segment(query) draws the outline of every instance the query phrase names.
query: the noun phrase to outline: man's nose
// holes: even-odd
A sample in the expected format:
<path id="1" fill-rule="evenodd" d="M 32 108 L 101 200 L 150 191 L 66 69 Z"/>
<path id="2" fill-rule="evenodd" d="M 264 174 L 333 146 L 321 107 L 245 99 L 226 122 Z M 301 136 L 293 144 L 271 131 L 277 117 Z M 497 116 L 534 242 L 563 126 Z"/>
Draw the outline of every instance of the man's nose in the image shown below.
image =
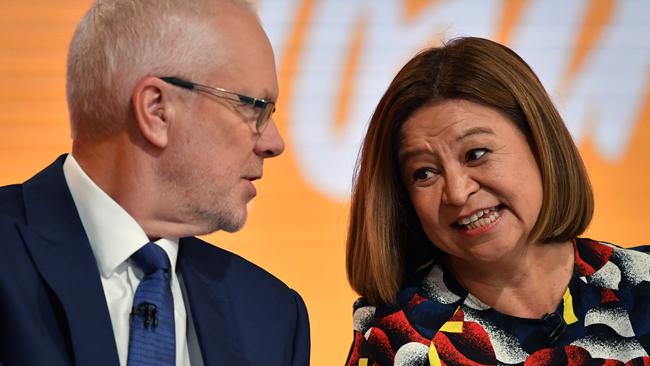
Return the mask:
<path id="1" fill-rule="evenodd" d="M 255 146 L 255 153 L 264 158 L 271 158 L 280 155 L 284 150 L 284 142 L 272 117 L 267 123 L 266 127 L 260 135 Z"/>

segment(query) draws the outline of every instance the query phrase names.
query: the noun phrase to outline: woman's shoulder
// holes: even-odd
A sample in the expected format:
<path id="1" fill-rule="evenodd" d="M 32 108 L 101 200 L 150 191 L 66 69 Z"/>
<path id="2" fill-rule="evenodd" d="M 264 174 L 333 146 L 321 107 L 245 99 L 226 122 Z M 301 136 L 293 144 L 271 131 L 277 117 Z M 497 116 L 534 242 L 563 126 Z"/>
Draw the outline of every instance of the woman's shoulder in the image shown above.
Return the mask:
<path id="1" fill-rule="evenodd" d="M 407 315 L 409 302 L 398 301 L 393 304 L 374 305 L 368 302 L 365 298 L 361 297 L 354 302 L 353 309 L 353 315 L 354 331 L 359 333 L 368 339 L 371 332 L 392 333 L 392 330 L 398 328 L 403 329 L 411 327 L 411 321 Z M 418 297 L 417 293 L 412 295 Z"/>
<path id="2" fill-rule="evenodd" d="M 393 304 L 374 306 L 364 298 L 359 298 L 353 305 L 354 330 L 362 335 L 367 339 L 384 333 L 389 339 L 392 335 L 406 333 L 411 340 L 417 340 L 430 339 L 448 321 L 452 318 L 468 295 L 452 277 L 444 273 L 441 266 L 435 265 L 428 269 L 428 274 L 419 282 L 403 288 L 398 294 Z"/>
<path id="3" fill-rule="evenodd" d="M 633 287 L 645 282 L 650 282 L 650 246 L 623 247 L 612 243 L 585 238 L 577 238 L 575 242 L 575 272 L 584 282 L 601 287 L 616 290 Z"/>
<path id="4" fill-rule="evenodd" d="M 418 283 L 405 286 L 398 295 L 393 305 L 374 306 L 362 298 L 354 303 L 354 340 L 349 353 L 346 365 L 381 364 L 417 364 L 432 357 L 437 360 L 437 348 L 433 346 L 434 342 L 448 344 L 448 338 L 466 345 L 475 341 L 481 344 L 490 344 L 489 336 L 476 321 L 477 312 L 490 308 L 479 300 L 466 292 L 450 273 L 445 272 L 441 265 L 433 265 L 427 268 L 428 272 Z"/>

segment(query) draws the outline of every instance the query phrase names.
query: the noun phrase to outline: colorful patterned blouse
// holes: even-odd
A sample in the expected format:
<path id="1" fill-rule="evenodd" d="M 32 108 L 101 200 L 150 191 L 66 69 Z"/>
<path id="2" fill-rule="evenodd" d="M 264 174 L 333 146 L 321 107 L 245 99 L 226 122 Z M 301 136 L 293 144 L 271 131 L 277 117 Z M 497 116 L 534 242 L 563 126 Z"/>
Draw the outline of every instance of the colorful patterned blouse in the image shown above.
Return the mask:
<path id="1" fill-rule="evenodd" d="M 367 305 L 362 298 L 354 304 L 354 339 L 346 366 L 395 365 L 650 365 L 650 246 L 625 249 L 606 243 L 577 238 L 574 242 L 575 256 L 574 273 L 561 303 L 554 314 L 549 314 L 542 319 L 525 319 L 502 314 L 483 303 L 465 290 L 450 273 L 446 273 L 440 265 L 434 264 L 424 279 L 417 285 L 403 289 L 398 295 L 397 305 L 376 308 Z"/>

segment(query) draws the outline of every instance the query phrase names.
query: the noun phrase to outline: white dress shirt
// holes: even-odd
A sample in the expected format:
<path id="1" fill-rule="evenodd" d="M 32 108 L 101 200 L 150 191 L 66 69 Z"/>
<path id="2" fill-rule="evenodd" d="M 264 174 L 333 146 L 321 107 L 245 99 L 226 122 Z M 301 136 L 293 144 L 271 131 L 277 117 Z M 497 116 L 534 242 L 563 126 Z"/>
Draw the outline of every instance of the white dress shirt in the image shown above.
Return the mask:
<path id="1" fill-rule="evenodd" d="M 88 177 L 70 153 L 64 163 L 63 172 L 97 263 L 110 316 L 119 358 L 121 365 L 127 365 L 128 348 L 130 329 L 130 316 L 135 292 L 143 275 L 140 269 L 128 258 L 149 241 L 148 237 L 138 223 L 118 204 Z M 171 265 L 171 288 L 174 304 L 176 343 L 176 365 L 185 366 L 193 365 L 202 366 L 200 351 L 193 324 L 186 319 L 192 314 L 186 314 L 186 309 L 181 282 L 176 270 L 176 262 L 179 244 L 179 238 L 163 238 L 154 242 L 164 249 L 169 257 Z M 191 344 L 192 354 L 188 351 L 188 338 Z"/>

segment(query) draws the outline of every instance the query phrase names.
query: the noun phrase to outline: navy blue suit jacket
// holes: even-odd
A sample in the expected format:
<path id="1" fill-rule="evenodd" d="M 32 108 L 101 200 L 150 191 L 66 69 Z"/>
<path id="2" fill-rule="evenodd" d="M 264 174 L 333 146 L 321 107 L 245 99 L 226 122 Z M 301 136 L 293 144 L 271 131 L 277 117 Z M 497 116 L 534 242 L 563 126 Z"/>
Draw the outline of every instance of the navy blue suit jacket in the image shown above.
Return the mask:
<path id="1" fill-rule="evenodd" d="M 62 167 L 65 155 L 23 184 L 0 188 L 0 362 L 3 366 L 18 365 L 119 365 L 110 318 L 96 262 L 63 174 Z M 238 256 L 190 236 L 180 240 L 177 268 L 181 273 L 205 365 L 308 365 L 310 344 L 308 319 L 305 305 L 298 294 L 267 272 Z"/>

